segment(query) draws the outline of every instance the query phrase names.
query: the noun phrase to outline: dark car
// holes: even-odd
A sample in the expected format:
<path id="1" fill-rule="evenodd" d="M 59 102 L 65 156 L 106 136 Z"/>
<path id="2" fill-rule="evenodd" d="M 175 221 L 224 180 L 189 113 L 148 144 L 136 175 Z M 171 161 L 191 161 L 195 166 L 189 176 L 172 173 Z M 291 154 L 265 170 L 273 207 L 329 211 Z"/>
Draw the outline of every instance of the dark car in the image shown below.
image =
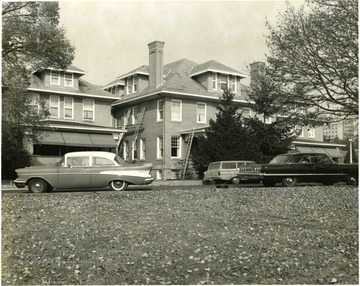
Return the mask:
<path id="1" fill-rule="evenodd" d="M 268 187 L 274 186 L 277 183 L 282 183 L 282 185 L 287 187 L 294 186 L 298 183 L 303 182 L 323 183 L 325 185 L 331 185 L 340 182 L 345 182 L 349 185 L 358 185 L 358 164 L 349 164 L 335 163 L 327 154 L 317 153 L 288 153 L 279 155 L 272 159 L 269 164 L 263 165 L 261 167 L 260 174 L 263 184 Z"/>

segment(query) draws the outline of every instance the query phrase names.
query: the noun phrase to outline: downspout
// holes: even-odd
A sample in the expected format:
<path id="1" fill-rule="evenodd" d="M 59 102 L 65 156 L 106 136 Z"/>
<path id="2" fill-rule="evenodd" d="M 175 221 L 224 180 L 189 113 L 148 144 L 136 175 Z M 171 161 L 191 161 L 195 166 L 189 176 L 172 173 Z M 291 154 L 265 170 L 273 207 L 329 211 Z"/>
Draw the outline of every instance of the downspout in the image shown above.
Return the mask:
<path id="1" fill-rule="evenodd" d="M 165 149 L 166 151 L 165 144 L 165 126 L 166 118 L 165 114 L 166 107 L 165 109 L 166 104 L 165 100 L 165 96 L 161 95 L 160 95 L 163 99 L 163 147 L 163 156 L 162 173 L 162 177 L 164 180 L 165 176 L 165 161 L 166 163 L 165 156 Z"/>

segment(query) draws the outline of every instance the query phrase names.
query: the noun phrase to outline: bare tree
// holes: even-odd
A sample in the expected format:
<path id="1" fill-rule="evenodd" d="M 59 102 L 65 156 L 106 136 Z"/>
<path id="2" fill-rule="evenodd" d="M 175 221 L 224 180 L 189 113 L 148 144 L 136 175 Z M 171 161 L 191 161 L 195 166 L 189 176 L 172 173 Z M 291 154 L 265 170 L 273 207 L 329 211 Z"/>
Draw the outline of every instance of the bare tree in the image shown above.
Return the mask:
<path id="1" fill-rule="evenodd" d="M 350 117 L 358 118 L 358 0 L 307 0 L 304 5 L 297 9 L 287 3 L 287 12 L 279 14 L 277 24 L 272 26 L 267 20 L 266 25 L 269 31 L 266 40 L 271 53 L 266 57 L 269 64 L 268 74 L 281 88 L 279 102 L 284 106 L 291 106 L 296 113 L 301 117 L 312 120 L 317 119 L 322 122 L 328 122 L 340 120 Z"/>

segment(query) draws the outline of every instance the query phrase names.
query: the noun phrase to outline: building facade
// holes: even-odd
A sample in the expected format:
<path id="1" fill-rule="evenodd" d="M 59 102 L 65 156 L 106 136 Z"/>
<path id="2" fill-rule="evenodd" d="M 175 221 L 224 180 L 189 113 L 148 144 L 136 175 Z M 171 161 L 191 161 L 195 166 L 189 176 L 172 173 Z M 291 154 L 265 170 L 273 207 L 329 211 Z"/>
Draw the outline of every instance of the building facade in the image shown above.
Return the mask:
<path id="1" fill-rule="evenodd" d="M 39 142 L 28 146 L 28 150 L 34 157 L 35 164 L 46 164 L 55 162 L 61 156 L 68 152 L 82 150 L 94 150 L 115 151 L 119 133 L 121 130 L 113 127 L 114 121 L 111 111 L 111 103 L 119 98 L 103 90 L 101 87 L 90 84 L 81 78 L 86 72 L 73 66 L 69 66 L 67 70 L 63 71 L 52 69 L 45 69 L 37 71 L 32 75 L 32 80 L 28 90 L 32 100 L 32 104 L 40 108 L 40 102 L 44 102 L 49 109 L 50 114 L 46 122 L 46 130 L 41 137 Z"/>

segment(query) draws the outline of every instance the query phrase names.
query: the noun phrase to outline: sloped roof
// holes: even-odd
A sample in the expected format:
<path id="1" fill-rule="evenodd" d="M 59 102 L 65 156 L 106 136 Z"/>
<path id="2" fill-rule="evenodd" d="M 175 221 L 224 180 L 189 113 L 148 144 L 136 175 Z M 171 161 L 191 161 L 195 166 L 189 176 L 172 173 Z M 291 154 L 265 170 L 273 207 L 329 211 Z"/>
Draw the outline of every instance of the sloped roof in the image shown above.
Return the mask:
<path id="1" fill-rule="evenodd" d="M 105 89 L 113 86 L 120 85 L 125 85 L 125 81 L 124 80 L 116 79 L 111 82 L 107 84 L 103 87 L 101 88 Z"/>
<path id="2" fill-rule="evenodd" d="M 118 77 L 116 78 L 119 79 L 123 79 L 129 76 L 137 74 L 142 74 L 149 75 L 149 66 L 147 65 L 143 65 L 133 70 L 128 73 L 125 74 Z"/>
<path id="3" fill-rule="evenodd" d="M 245 78 L 246 76 L 231 68 L 225 65 L 213 60 L 198 65 L 194 67 L 189 76 L 191 77 L 207 72 L 222 72 L 228 74 L 235 75 L 240 77 Z"/>
<path id="4" fill-rule="evenodd" d="M 65 88 L 60 86 L 52 85 L 45 85 L 43 81 L 37 74 L 33 74 L 29 88 L 31 91 L 31 89 L 42 90 L 51 92 L 52 91 L 58 93 L 69 93 L 83 95 L 83 94 L 95 96 L 112 97 L 115 99 L 116 97 L 112 94 L 102 89 L 102 86 L 92 84 L 88 82 L 81 78 L 78 78 L 79 85 L 79 89 L 71 88 Z"/>

